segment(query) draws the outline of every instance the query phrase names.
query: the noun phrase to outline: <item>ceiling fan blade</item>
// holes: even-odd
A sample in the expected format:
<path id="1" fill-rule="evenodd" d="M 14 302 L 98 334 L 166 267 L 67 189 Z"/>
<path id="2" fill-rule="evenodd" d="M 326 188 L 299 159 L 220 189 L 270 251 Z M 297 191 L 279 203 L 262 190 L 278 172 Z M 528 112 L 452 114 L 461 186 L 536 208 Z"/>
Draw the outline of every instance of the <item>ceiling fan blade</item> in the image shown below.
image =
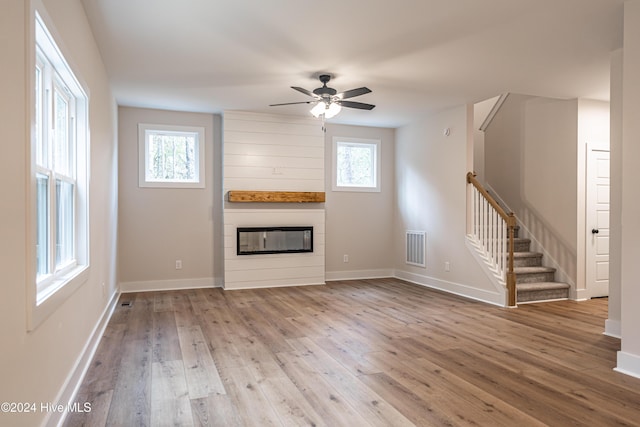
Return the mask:
<path id="1" fill-rule="evenodd" d="M 375 106 L 375 105 L 358 102 L 348 101 L 338 101 L 338 103 L 344 107 L 360 109 L 367 110 L 371 110 L 376 107 Z"/>
<path id="2" fill-rule="evenodd" d="M 320 98 L 319 96 L 311 92 L 310 91 L 300 87 L 290 87 L 293 89 L 302 93 L 306 95 L 317 99 Z"/>
<path id="3" fill-rule="evenodd" d="M 350 90 L 338 94 L 335 96 L 341 99 L 346 99 L 366 94 L 372 92 L 369 88 L 365 87 L 362 87 Z"/>
<path id="4" fill-rule="evenodd" d="M 268 106 L 282 106 L 286 105 L 303 104 L 309 104 L 314 102 L 316 101 L 303 101 L 301 102 L 293 102 L 285 103 L 271 104 Z"/>

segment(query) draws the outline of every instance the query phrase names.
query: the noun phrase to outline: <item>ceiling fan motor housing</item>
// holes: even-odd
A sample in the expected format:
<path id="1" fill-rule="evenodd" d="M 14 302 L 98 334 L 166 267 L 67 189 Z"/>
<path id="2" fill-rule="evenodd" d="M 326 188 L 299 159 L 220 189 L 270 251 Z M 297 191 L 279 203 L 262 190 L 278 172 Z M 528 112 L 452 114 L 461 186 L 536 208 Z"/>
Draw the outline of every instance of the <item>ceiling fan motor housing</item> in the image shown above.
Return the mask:
<path id="1" fill-rule="evenodd" d="M 319 80 L 324 84 L 321 88 L 317 88 L 313 90 L 313 93 L 326 99 L 336 95 L 337 90 L 333 88 L 327 87 L 327 84 L 330 80 L 332 76 L 324 74 L 319 76 Z"/>

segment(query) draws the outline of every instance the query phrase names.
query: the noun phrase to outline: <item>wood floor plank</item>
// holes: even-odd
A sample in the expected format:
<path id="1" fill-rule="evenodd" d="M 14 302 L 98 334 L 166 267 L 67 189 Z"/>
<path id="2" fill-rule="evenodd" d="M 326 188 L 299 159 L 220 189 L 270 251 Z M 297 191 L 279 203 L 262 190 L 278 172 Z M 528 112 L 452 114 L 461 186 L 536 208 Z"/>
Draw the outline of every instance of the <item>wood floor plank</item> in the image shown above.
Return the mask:
<path id="1" fill-rule="evenodd" d="M 90 367 L 92 373 L 84 383 L 85 389 L 88 393 L 97 393 L 109 391 L 114 389 L 117 378 L 122 365 L 122 347 L 127 325 L 123 323 L 109 323 L 104 333 Z"/>
<path id="2" fill-rule="evenodd" d="M 191 409 L 191 404 L 185 374 L 184 366 L 181 360 L 154 362 L 152 368 L 151 419 L 150 426 L 193 426 L 194 424 Z"/>
<path id="3" fill-rule="evenodd" d="M 92 393 L 88 395 L 84 394 L 78 394 L 75 401 L 81 405 L 83 411 L 77 411 L 70 413 L 65 421 L 65 426 L 70 427 L 82 426 L 101 427 L 106 426 L 110 407 L 112 400 L 113 389 L 103 392 Z M 90 410 L 84 411 L 84 404 L 90 404 Z"/>
<path id="4" fill-rule="evenodd" d="M 202 331 L 214 362 L 219 369 L 245 366 L 246 362 L 240 356 L 234 343 L 242 336 L 226 333 L 219 323 L 216 318 L 211 316 L 201 315 L 199 319 Z"/>
<path id="5" fill-rule="evenodd" d="M 153 311 L 156 312 L 170 311 L 174 311 L 173 304 L 173 297 L 171 293 L 167 292 L 159 292 L 154 294 L 153 305 Z"/>
<path id="6" fill-rule="evenodd" d="M 234 403 L 239 413 L 243 415 L 242 420 L 244 425 L 257 427 L 276 426 L 282 425 L 281 421 L 256 381 L 247 368 L 240 367 L 238 368 L 230 368 L 223 370 L 223 376 L 229 392 L 234 398 Z"/>
<path id="7" fill-rule="evenodd" d="M 456 374 L 477 387 L 486 390 L 507 402 L 514 400 L 522 402 L 515 406 L 519 409 L 538 418 L 545 423 L 552 424 L 567 425 L 573 422 L 577 422 L 581 425 L 621 425 L 632 426 L 618 418 L 612 418 L 601 412 L 595 412 L 592 408 L 573 398 L 569 394 L 527 378 L 516 377 L 506 372 L 505 368 L 493 363 L 482 360 L 475 359 L 463 350 L 451 350 L 442 355 L 446 357 L 446 362 L 441 358 L 437 363 L 443 367 L 455 367 Z"/>
<path id="8" fill-rule="evenodd" d="M 213 395 L 203 398 L 191 399 L 191 406 L 194 423 L 194 426 L 201 427 L 218 427 L 243 426 L 242 417 L 238 412 L 237 406 L 232 396 L 228 394 L 226 395 Z"/>
<path id="9" fill-rule="evenodd" d="M 127 307 L 120 307 L 117 311 L 128 311 L 127 327 L 120 347 L 121 355 L 120 364 L 110 406 L 107 425 L 148 425 L 150 420 L 151 371 L 152 355 L 152 322 L 153 303 L 149 295 L 139 293 L 134 295 L 133 304 Z"/>
<path id="10" fill-rule="evenodd" d="M 386 374 L 411 391 L 426 403 L 429 402 L 435 412 L 442 418 L 446 417 L 462 425 L 526 425 L 535 426 L 544 424 L 514 407 L 477 387 L 438 365 L 424 358 L 409 360 L 400 360 L 383 353 L 368 355 L 383 366 Z"/>
<path id="11" fill-rule="evenodd" d="M 313 367 L 303 360 L 302 356 L 293 352 L 276 354 L 283 370 L 300 391 L 304 397 L 327 425 L 348 427 L 355 426 L 364 426 L 368 425 L 365 419 L 349 405 L 341 392 L 334 387 Z"/>
<path id="12" fill-rule="evenodd" d="M 267 318 L 253 307 L 239 309 L 240 315 L 244 321 L 254 333 L 254 335 L 259 337 L 270 349 L 274 353 L 291 350 L 290 346 L 287 343 L 286 338 L 276 326 Z"/>
<path id="13" fill-rule="evenodd" d="M 244 320 L 241 316 L 239 311 L 225 305 L 220 305 L 206 310 L 200 314 L 201 318 L 210 322 L 216 326 L 216 330 L 225 334 L 246 337 L 255 335 L 255 333 Z"/>
<path id="14" fill-rule="evenodd" d="M 162 424 L 208 426 L 369 426 L 373 425 L 462 426 L 563 426 L 568 425 L 637 426 L 640 415 L 640 380 L 613 371 L 621 341 L 601 334 L 607 315 L 607 300 L 569 301 L 525 305 L 513 310 L 491 306 L 394 279 L 336 281 L 322 286 L 227 291 L 217 288 L 122 294 L 75 400 L 92 403 L 92 413 L 72 413 L 65 421 L 65 426 L 125 426 Z"/>
<path id="15" fill-rule="evenodd" d="M 284 375 L 271 376 L 259 382 L 258 384 L 264 395 L 268 396 L 268 400 L 284 426 L 310 426 L 319 427 L 323 426 L 332 427 L 323 421 L 322 417 L 316 412 L 309 402 L 305 399 L 300 391 L 288 376 Z"/>
<path id="16" fill-rule="evenodd" d="M 151 371 L 151 347 L 149 341 L 137 340 L 126 341 L 121 349 L 123 353 L 121 361 L 121 366 L 113 393 L 106 425 L 149 425 L 150 421 Z"/>
<path id="17" fill-rule="evenodd" d="M 292 345 L 296 347 L 298 355 L 305 359 L 310 366 L 315 366 L 318 372 L 341 393 L 344 399 L 366 420 L 368 425 L 377 426 L 413 426 L 414 424 L 383 399 L 376 393 L 361 383 L 357 377 L 353 375 L 339 363 L 312 341 L 306 338 L 292 340 Z"/>
<path id="18" fill-rule="evenodd" d="M 404 386 L 384 372 L 377 372 L 379 373 L 361 375 L 360 380 L 380 396 L 387 402 L 392 405 L 402 413 L 412 422 L 417 426 L 455 426 L 460 425 L 451 415 L 446 413 L 428 399 L 424 399 L 418 396 L 411 390 Z M 420 408 L 420 410 L 415 410 L 415 408 Z"/>
<path id="19" fill-rule="evenodd" d="M 470 384 L 461 378 L 424 358 L 420 358 L 410 362 L 402 362 L 402 374 L 405 378 L 410 379 L 408 387 L 419 395 L 427 389 L 423 385 L 428 384 L 428 394 L 424 399 L 434 399 L 440 409 L 460 420 L 464 420 L 470 424 L 487 425 L 500 425 L 513 426 L 517 425 L 540 426 L 544 424 L 519 409 L 474 385 Z"/>
<path id="20" fill-rule="evenodd" d="M 207 344 L 201 330 L 200 326 L 193 326 L 189 327 L 178 327 L 177 330 L 185 368 L 185 373 L 189 392 L 189 396 L 193 399 L 206 397 L 211 394 L 225 394 L 226 392 L 219 375 L 218 370 L 212 358 Z"/>
<path id="21" fill-rule="evenodd" d="M 153 353 L 153 361 L 158 362 L 180 360 L 182 359 L 182 355 L 179 342 L 175 318 L 173 311 L 154 311 L 152 315 L 153 323 L 152 329 Z"/>

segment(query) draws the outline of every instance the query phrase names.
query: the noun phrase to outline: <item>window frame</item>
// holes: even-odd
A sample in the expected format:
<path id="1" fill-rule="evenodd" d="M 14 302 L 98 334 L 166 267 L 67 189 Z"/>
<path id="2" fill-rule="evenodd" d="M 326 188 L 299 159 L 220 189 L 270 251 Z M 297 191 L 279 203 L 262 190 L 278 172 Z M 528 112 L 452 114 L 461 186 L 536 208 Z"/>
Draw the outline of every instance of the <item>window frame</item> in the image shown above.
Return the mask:
<path id="1" fill-rule="evenodd" d="M 332 159 L 333 163 L 332 172 L 332 190 L 346 192 L 381 192 L 381 141 L 376 139 L 371 139 L 347 137 L 336 137 L 332 138 Z M 373 180 L 376 185 L 367 186 L 340 185 L 338 181 L 339 170 L 338 169 L 338 150 L 341 145 L 359 145 L 368 146 L 372 151 L 374 155 L 372 168 L 374 175 Z"/>
<path id="2" fill-rule="evenodd" d="M 198 126 L 192 126 L 161 124 L 138 123 L 138 160 L 139 182 L 138 184 L 140 188 L 205 188 L 205 128 Z M 149 141 L 148 134 L 152 132 L 175 134 L 191 134 L 196 135 L 196 146 L 194 150 L 195 155 L 194 166 L 196 178 L 193 180 L 148 180 L 146 174 L 147 169 L 149 162 Z"/>
<path id="3" fill-rule="evenodd" d="M 77 73 L 69 64 L 57 33 L 41 3 L 34 2 L 30 22 L 29 88 L 30 118 L 30 161 L 28 165 L 27 210 L 30 219 L 27 229 L 27 239 L 31 255 L 27 287 L 27 330 L 33 330 L 60 307 L 89 278 L 89 221 L 88 217 L 89 201 L 88 182 L 89 170 L 89 99 L 85 85 L 78 80 Z M 56 259 L 57 220 L 56 216 L 57 192 L 56 185 L 59 180 L 72 185 L 70 212 L 72 228 L 71 235 L 67 235 L 71 248 L 70 256 L 61 262 Z M 56 171 L 54 131 L 54 95 L 57 91 L 65 100 L 65 167 Z M 41 224 L 46 224 L 46 265 L 45 274 L 38 274 L 41 265 L 38 261 L 38 231 Z M 46 176 L 46 218 L 38 217 L 38 179 Z"/>

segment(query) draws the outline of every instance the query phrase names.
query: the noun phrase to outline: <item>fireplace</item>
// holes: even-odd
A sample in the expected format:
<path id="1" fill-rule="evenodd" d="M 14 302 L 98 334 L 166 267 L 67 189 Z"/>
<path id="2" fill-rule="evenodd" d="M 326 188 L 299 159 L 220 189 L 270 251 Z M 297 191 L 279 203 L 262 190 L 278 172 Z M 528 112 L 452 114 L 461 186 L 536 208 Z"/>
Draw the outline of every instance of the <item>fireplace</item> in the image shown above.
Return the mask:
<path id="1" fill-rule="evenodd" d="M 282 227 L 241 227 L 237 228 L 237 255 L 256 255 L 263 254 L 296 253 L 313 252 L 313 226 L 284 226 Z"/>

